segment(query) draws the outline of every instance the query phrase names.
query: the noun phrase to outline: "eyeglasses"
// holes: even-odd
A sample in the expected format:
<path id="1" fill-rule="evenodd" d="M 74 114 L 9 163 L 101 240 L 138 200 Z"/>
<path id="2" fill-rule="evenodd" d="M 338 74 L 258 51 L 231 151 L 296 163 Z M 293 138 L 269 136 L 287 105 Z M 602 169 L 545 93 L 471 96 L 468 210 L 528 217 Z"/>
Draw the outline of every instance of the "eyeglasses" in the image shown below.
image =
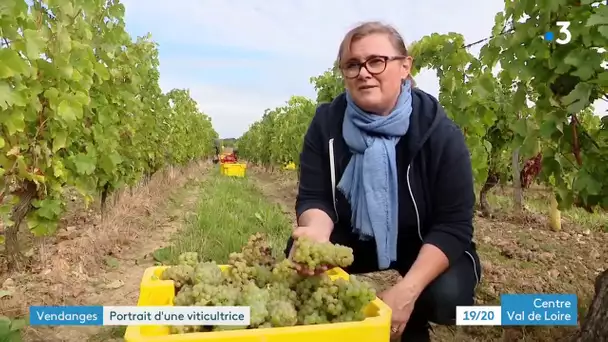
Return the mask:
<path id="1" fill-rule="evenodd" d="M 405 56 L 371 56 L 366 60 L 362 63 L 352 61 L 347 63 L 341 67 L 342 72 L 344 77 L 351 79 L 358 77 L 360 73 L 362 67 L 365 67 L 368 72 L 373 75 L 378 75 L 385 71 L 387 64 L 389 61 L 405 59 Z"/>

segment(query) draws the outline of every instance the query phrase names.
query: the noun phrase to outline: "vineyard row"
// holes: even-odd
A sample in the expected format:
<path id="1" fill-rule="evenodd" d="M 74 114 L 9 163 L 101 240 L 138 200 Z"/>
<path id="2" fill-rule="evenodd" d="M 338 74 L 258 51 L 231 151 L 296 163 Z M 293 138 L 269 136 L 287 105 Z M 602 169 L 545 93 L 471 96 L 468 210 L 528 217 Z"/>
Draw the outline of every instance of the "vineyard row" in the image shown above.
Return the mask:
<path id="1" fill-rule="evenodd" d="M 213 140 L 217 138 L 209 117 L 201 112 L 187 90 L 175 89 L 164 94 L 159 85 L 159 63 L 157 46 L 149 36 L 132 39 L 125 29 L 124 6 L 117 1 L 87 2 L 64 0 L 30 1 L 15 0 L 0 6 L 0 181 L 0 215 L 9 262 L 13 267 L 19 264 L 19 226 L 25 222 L 32 233 L 42 235 L 54 232 L 65 209 L 65 189 L 74 188 L 89 202 L 102 192 L 104 198 L 113 191 L 136 183 L 168 165 L 182 165 L 213 154 Z"/>

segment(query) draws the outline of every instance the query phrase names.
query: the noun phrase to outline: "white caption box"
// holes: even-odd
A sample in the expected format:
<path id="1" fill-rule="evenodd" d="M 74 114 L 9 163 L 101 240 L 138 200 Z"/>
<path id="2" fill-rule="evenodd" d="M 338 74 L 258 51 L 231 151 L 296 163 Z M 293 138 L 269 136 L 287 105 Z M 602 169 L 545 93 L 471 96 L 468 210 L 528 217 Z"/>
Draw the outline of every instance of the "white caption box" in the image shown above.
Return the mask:
<path id="1" fill-rule="evenodd" d="M 222 306 L 215 307 L 179 306 L 103 306 L 103 325 L 249 325 L 250 321 L 250 307 Z"/>
<path id="2" fill-rule="evenodd" d="M 501 326 L 501 306 L 457 306 L 456 311 L 456 325 L 463 326 Z"/>

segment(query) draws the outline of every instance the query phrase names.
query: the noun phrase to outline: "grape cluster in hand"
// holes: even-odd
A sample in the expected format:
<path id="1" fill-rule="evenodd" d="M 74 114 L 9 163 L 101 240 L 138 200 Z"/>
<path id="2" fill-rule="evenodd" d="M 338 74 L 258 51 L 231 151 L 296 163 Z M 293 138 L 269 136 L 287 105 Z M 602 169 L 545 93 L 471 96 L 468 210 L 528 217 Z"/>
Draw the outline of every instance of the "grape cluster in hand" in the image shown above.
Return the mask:
<path id="1" fill-rule="evenodd" d="M 319 243 L 305 237 L 300 237 L 294 241 L 293 261 L 299 264 L 304 265 L 309 269 L 314 270 L 320 267 L 346 267 L 352 264 L 354 260 L 353 251 L 351 248 L 328 242 L 324 243 Z"/>
<path id="2" fill-rule="evenodd" d="M 325 243 L 316 243 L 310 240 L 299 238 L 296 242 L 294 261 L 287 259 L 276 260 L 264 234 L 259 233 L 250 237 L 247 243 L 241 250 L 230 255 L 227 269 L 222 271 L 217 263 L 210 261 L 201 261 L 197 253 L 189 252 L 179 256 L 179 264 L 166 269 L 160 279 L 170 279 L 174 281 L 176 292 L 173 302 L 175 306 L 247 306 L 251 308 L 249 326 L 174 326 L 169 330 L 174 334 L 194 332 L 265 328 L 356 321 L 365 320 L 364 309 L 376 296 L 374 289 L 368 284 L 351 275 L 348 280 L 342 279 L 333 280 L 326 274 L 307 276 L 298 273 L 296 261 L 312 268 L 322 265 L 346 267 L 352 263 L 353 257 L 351 248 Z"/>

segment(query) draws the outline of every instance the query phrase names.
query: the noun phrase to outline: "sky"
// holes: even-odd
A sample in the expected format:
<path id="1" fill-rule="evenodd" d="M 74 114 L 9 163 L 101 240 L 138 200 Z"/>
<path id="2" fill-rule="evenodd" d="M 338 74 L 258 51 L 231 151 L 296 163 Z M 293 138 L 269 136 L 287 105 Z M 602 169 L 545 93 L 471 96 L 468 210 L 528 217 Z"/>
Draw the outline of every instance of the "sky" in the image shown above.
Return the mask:
<path id="1" fill-rule="evenodd" d="M 331 66 L 336 57 L 339 44 L 347 31 L 362 21 L 378 20 L 396 26 L 408 44 L 432 33 L 460 32 L 468 43 L 488 37 L 494 22 L 494 15 L 503 9 L 504 0 L 483 0 L 462 2 L 442 0 L 412 1 L 408 0 L 236 0 L 124 0 L 127 29 L 132 36 L 142 36 L 150 31 L 153 40 L 159 43 L 161 86 L 166 92 L 174 88 L 188 88 L 202 111 L 211 117 L 215 130 L 224 138 L 241 136 L 250 125 L 261 118 L 265 109 L 281 106 L 293 95 L 317 98 L 309 78 L 321 74 Z M 418 87 L 433 95 L 438 96 L 438 81 L 433 71 L 425 70 L 415 77 Z M 597 111 L 605 112 L 607 105 L 597 106 Z M 474 53 L 480 49 L 472 48 Z"/>

